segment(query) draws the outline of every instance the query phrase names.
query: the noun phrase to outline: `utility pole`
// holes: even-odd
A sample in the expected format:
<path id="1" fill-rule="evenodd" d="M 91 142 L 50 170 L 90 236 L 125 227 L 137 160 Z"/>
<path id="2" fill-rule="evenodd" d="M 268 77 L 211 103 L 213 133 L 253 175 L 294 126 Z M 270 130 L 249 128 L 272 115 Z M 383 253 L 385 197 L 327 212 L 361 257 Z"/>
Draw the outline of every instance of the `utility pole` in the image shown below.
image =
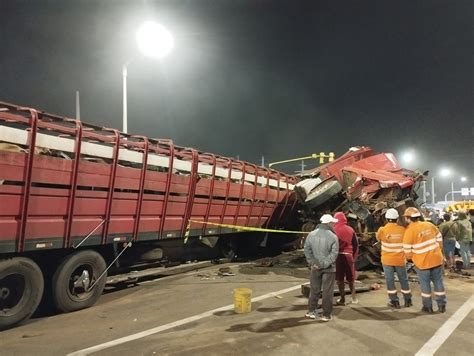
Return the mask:
<path id="1" fill-rule="evenodd" d="M 261 157 L 261 166 L 264 167 L 265 167 L 265 160 L 263 154 Z"/>
<path id="2" fill-rule="evenodd" d="M 306 165 L 304 164 L 304 160 L 302 160 L 301 163 L 301 173 L 303 173 L 305 169 Z"/>
<path id="3" fill-rule="evenodd" d="M 76 91 L 76 119 L 79 120 L 80 120 L 80 96 L 79 91 Z"/>

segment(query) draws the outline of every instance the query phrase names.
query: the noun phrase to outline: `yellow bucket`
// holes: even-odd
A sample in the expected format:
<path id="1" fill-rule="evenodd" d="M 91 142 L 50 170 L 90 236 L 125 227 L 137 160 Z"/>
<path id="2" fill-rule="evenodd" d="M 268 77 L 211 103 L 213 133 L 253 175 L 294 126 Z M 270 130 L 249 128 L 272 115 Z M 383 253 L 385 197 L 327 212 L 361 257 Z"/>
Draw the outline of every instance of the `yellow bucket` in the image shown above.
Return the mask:
<path id="1" fill-rule="evenodd" d="M 235 312 L 240 314 L 247 313 L 251 312 L 251 302 L 252 290 L 248 288 L 235 288 L 234 291 L 234 310 Z"/>

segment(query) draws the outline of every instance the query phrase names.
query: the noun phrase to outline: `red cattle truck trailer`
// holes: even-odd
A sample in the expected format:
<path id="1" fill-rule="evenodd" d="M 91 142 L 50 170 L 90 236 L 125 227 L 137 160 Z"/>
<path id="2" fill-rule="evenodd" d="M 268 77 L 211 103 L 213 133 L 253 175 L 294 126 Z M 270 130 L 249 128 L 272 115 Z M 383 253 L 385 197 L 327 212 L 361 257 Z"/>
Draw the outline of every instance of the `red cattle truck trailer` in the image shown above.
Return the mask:
<path id="1" fill-rule="evenodd" d="M 218 225 L 194 224 L 191 229 L 187 229 L 189 220 L 253 227 L 282 228 L 288 212 L 292 210 L 296 201 L 292 193 L 296 178 L 276 171 L 238 160 L 173 145 L 173 141 L 124 134 L 115 129 L 99 127 L 25 107 L 0 102 L 0 329 L 7 328 L 29 318 L 38 306 L 44 293 L 58 311 L 67 312 L 89 307 L 97 301 L 104 289 L 107 274 L 111 274 L 121 260 L 132 265 L 139 260 L 158 260 L 163 257 L 163 249 L 167 242 L 185 243 L 184 237 L 224 236 L 236 230 Z"/>

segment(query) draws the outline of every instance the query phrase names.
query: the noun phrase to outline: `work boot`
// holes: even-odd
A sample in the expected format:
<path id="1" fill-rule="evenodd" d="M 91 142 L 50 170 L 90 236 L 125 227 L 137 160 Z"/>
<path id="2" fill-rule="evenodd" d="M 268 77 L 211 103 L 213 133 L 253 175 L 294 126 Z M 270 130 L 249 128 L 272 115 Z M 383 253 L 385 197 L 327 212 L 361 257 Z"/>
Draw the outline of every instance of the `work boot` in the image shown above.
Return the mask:
<path id="1" fill-rule="evenodd" d="M 446 311 L 446 305 L 440 305 L 438 308 L 439 313 L 445 313 Z"/>
<path id="2" fill-rule="evenodd" d="M 407 308 L 412 306 L 413 304 L 412 305 L 412 301 L 411 299 L 407 299 L 406 301 L 405 299 L 404 307 Z"/>
<path id="3" fill-rule="evenodd" d="M 435 313 L 434 312 L 432 307 L 429 307 L 423 306 L 421 310 L 421 312 L 431 314 Z"/>
<path id="4" fill-rule="evenodd" d="M 388 306 L 396 309 L 400 309 L 401 307 L 399 301 L 390 301 L 388 304 Z"/>
<path id="5" fill-rule="evenodd" d="M 325 322 L 331 321 L 332 320 L 332 316 L 330 315 L 331 316 L 327 316 L 323 315 L 320 319 L 320 321 Z"/>

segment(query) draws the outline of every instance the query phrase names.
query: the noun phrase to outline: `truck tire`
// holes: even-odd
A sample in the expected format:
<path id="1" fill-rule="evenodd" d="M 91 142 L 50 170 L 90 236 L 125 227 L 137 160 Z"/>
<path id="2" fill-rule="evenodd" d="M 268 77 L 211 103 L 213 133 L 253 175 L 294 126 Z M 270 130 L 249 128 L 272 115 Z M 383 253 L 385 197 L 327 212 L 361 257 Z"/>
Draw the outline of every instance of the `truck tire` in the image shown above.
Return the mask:
<path id="1" fill-rule="evenodd" d="M 223 257 L 230 260 L 231 261 L 235 261 L 238 255 L 238 248 L 237 244 L 233 239 L 229 237 L 224 237 L 226 238 L 220 238 L 218 242 L 219 251 Z"/>
<path id="2" fill-rule="evenodd" d="M 102 276 L 97 282 L 98 277 L 106 270 L 106 264 L 102 256 L 97 252 L 90 250 L 86 250 L 66 256 L 56 270 L 52 279 L 52 295 L 54 304 L 57 310 L 63 312 L 70 312 L 90 307 L 99 299 L 105 287 L 106 281 L 106 275 Z M 90 289 L 91 285 L 94 288 Z"/>
<path id="3" fill-rule="evenodd" d="M 305 203 L 311 208 L 315 208 L 319 206 L 327 201 L 342 191 L 342 187 L 340 183 L 336 180 L 331 179 L 324 182 L 319 185 L 310 192 L 306 198 Z"/>
<path id="4" fill-rule="evenodd" d="M 315 229 L 316 225 L 315 223 L 311 221 L 307 221 L 302 225 L 302 229 L 303 233 L 298 240 L 297 247 L 299 249 L 305 248 L 304 247 L 304 245 L 307 237 L 309 233 Z"/>
<path id="5" fill-rule="evenodd" d="M 44 287 L 44 281 L 42 272 L 36 263 L 28 258 L 17 257 L 12 259 L 0 260 L 0 330 L 6 329 L 27 319 L 34 313 L 42 298 Z"/>

